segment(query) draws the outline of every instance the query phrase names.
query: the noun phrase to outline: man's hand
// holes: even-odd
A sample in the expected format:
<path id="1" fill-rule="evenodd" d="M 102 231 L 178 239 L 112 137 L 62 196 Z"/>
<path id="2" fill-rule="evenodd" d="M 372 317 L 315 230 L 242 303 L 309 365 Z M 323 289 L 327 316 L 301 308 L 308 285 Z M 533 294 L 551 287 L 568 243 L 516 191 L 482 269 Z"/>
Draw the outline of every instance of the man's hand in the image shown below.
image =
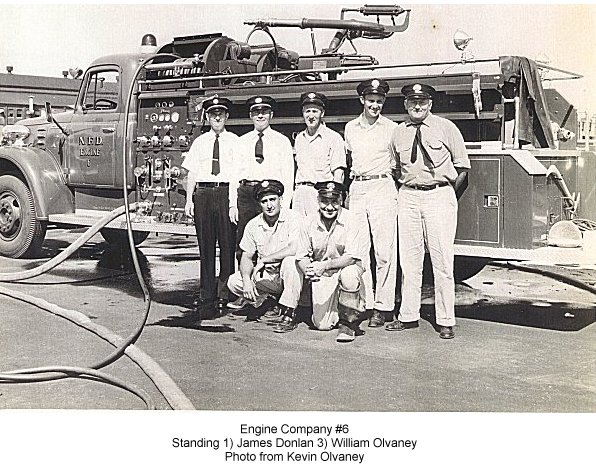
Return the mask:
<path id="1" fill-rule="evenodd" d="M 229 218 L 231 222 L 231 223 L 236 224 L 238 223 L 238 211 L 237 207 L 230 207 L 229 210 Z"/>
<path id="2" fill-rule="evenodd" d="M 255 283 L 252 278 L 248 278 L 250 279 L 244 279 L 243 282 L 243 296 L 248 300 L 252 302 L 255 302 L 257 298 L 258 294 Z"/>
<path id="3" fill-rule="evenodd" d="M 191 198 L 188 198 L 186 201 L 185 207 L 184 211 L 187 217 L 192 218 L 194 217 L 194 204 Z"/>
<path id="4" fill-rule="evenodd" d="M 305 277 L 313 282 L 315 282 L 322 277 L 326 270 L 325 262 L 319 261 L 314 261 L 309 264 L 306 267 Z"/>

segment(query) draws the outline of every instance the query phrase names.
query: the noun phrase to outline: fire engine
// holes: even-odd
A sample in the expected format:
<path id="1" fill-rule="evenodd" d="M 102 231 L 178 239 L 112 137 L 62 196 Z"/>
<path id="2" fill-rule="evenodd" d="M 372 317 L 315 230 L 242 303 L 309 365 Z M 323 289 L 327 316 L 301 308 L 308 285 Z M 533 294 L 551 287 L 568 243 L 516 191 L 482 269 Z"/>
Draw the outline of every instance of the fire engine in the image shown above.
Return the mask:
<path id="1" fill-rule="evenodd" d="M 468 270 L 457 277 L 464 278 L 491 258 L 525 260 L 549 244 L 549 230 L 559 222 L 576 218 L 595 219 L 595 154 L 578 150 L 573 130 L 577 125 L 577 111 L 555 88 L 542 85 L 547 76 L 574 79 L 581 76 L 518 56 L 476 59 L 465 55 L 468 38 L 459 30 L 454 37 L 454 45 L 463 52 L 460 60 L 415 64 L 380 64 L 375 57 L 357 52 L 356 42 L 367 40 L 384 41 L 407 30 L 412 12 L 397 6 L 366 5 L 359 8 L 343 8 L 339 19 L 259 20 L 246 22 L 252 29 L 244 42 L 217 33 L 180 37 L 152 51 L 112 55 L 95 60 L 85 73 L 73 111 L 53 114 L 49 103 L 44 117 L 25 119 L 4 129 L 0 157 L 0 256 L 20 257 L 33 255 L 42 245 L 47 225 L 91 226 L 104 215 L 128 200 L 142 203 L 131 219 L 136 243 L 142 242 L 150 232 L 194 235 L 194 226 L 185 216 L 185 175 L 181 167 L 184 153 L 204 128 L 201 101 L 214 96 L 226 97 L 233 103 L 227 128 L 240 135 L 252 128 L 246 101 L 254 95 L 269 95 L 278 102 L 273 126 L 291 138 L 304 127 L 298 100 L 303 91 L 323 92 L 329 99 L 325 124 L 339 131 L 362 111 L 355 89 L 361 79 L 373 76 L 387 80 L 392 88 L 382 112 L 397 123 L 407 117 L 399 90 L 404 85 L 418 80 L 437 89 L 432 111 L 455 122 L 465 138 L 472 166 L 467 187 L 460 198 L 456 253 Z M 313 32 L 313 54 L 303 56 L 276 43 L 274 28 L 302 28 Z M 107 242 L 120 242 L 126 233 L 122 216 L 100 230 Z M 337 31 L 328 46 L 318 51 L 313 31 L 325 28 Z M 267 44 L 253 44 L 255 32 L 267 36 Z M 144 44 L 151 48 L 156 38 L 146 34 Z"/>

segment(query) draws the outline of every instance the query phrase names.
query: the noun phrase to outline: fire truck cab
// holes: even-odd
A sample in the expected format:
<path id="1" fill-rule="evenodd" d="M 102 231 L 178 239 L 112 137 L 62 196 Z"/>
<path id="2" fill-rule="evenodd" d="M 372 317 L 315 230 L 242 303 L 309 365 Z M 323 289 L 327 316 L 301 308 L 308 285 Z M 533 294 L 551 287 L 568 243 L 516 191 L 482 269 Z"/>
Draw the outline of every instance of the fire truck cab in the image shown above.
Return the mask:
<path id="1" fill-rule="evenodd" d="M 215 95 L 228 98 L 233 103 L 227 128 L 240 135 L 251 128 L 246 100 L 257 94 L 271 95 L 279 103 L 272 126 L 292 139 L 304 127 L 298 100 L 303 91 L 319 91 L 329 98 L 325 124 L 342 133 L 346 123 L 362 112 L 355 90 L 360 80 L 373 75 L 387 80 L 392 88 L 382 113 L 398 123 L 407 117 L 399 90 L 407 83 L 422 81 L 437 89 L 432 111 L 455 122 L 465 138 L 472 166 L 467 187 L 460 199 L 456 254 L 466 258 L 468 267 L 494 259 L 530 259 L 549 244 L 549 231 L 559 221 L 596 218 L 596 195 L 592 189 L 596 174 L 596 155 L 578 150 L 576 138 L 569 130 L 577 128 L 577 109 L 552 87 L 543 86 L 549 74 L 575 80 L 579 75 L 537 63 L 524 57 L 506 56 L 490 59 L 466 59 L 419 64 L 380 64 L 373 56 L 342 52 L 342 46 L 358 39 L 384 40 L 407 29 L 411 12 L 398 6 L 366 6 L 356 9 L 342 9 L 341 19 L 266 20 L 250 22 L 252 29 L 245 41 L 238 41 L 219 33 L 178 37 L 152 54 L 141 53 L 112 55 L 96 60 L 85 73 L 73 111 L 53 115 L 48 105 L 46 116 L 24 120 L 3 129 L 3 144 L 0 148 L 0 255 L 10 257 L 32 256 L 42 245 L 47 224 L 90 226 L 105 213 L 123 204 L 125 190 L 130 200 L 147 203 L 132 218 L 137 243 L 152 232 L 194 235 L 194 228 L 184 215 L 185 175 L 181 167 L 184 153 L 204 128 L 202 100 Z M 337 29 L 329 46 L 304 57 L 280 46 L 272 33 L 273 28 Z M 123 239 L 125 223 L 120 217 L 101 230 L 105 238 L 113 243 Z M 258 31 L 270 36 L 268 44 L 251 44 L 252 34 Z M 377 18 L 377 22 L 344 19 L 348 12 Z M 465 39 L 458 38 L 456 46 L 465 47 Z"/>

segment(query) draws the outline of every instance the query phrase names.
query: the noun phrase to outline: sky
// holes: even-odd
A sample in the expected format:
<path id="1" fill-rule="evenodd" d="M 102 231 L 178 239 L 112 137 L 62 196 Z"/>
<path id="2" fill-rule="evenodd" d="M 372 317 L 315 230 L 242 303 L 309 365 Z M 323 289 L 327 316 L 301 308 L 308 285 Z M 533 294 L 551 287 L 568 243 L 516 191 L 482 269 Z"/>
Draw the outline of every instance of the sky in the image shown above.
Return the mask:
<path id="1" fill-rule="evenodd" d="M 57 5 L 35 4 L 1 4 L 1 14 L 5 20 L 0 30 L 0 72 L 12 64 L 15 74 L 61 76 L 62 70 L 75 67 L 84 69 L 97 57 L 108 54 L 137 50 L 143 34 L 150 32 L 156 36 L 160 46 L 176 36 L 220 32 L 239 40 L 245 40 L 250 28 L 242 21 L 260 18 L 300 19 L 304 17 L 338 19 L 342 6 L 358 7 L 371 0 L 360 4 L 318 4 L 311 2 L 276 4 L 256 4 L 252 3 L 220 5 L 200 4 L 67 4 Z M 376 56 L 381 63 L 407 63 L 458 60 L 461 54 L 453 47 L 452 38 L 455 31 L 460 28 L 473 38 L 469 50 L 477 58 L 495 58 L 501 55 L 524 55 L 530 58 L 548 58 L 551 66 L 585 75 L 583 79 L 552 83 L 581 111 L 596 115 L 596 50 L 596 5 L 546 4 L 491 5 L 473 4 L 401 4 L 402 8 L 412 8 L 409 30 L 384 41 L 356 40 L 359 52 Z M 288 49 L 304 54 L 313 53 L 309 30 L 283 28 L 273 30 L 277 42 Z M 317 35 L 317 49 L 327 46 L 333 33 L 329 31 Z M 261 33 L 253 38 L 258 42 L 265 42 L 266 36 Z M 348 17 L 371 21 L 375 18 L 352 15 Z M 381 4 L 391 3 L 385 0 Z"/>

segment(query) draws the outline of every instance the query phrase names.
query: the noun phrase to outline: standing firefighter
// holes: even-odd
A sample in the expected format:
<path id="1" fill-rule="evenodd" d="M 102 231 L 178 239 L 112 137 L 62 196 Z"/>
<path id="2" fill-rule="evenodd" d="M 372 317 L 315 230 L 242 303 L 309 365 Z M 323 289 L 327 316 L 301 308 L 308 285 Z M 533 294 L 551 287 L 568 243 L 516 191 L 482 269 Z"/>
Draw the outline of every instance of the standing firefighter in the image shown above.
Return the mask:
<path id="1" fill-rule="evenodd" d="M 229 115 L 230 101 L 224 98 L 214 98 L 204 101 L 202 105 L 211 128 L 209 132 L 201 135 L 194 141 L 182 165 L 188 170 L 185 212 L 188 217 L 193 216 L 201 258 L 200 269 L 200 291 L 199 298 L 195 300 L 195 307 L 204 306 L 217 302 L 221 305 L 227 297 L 226 280 L 234 270 L 235 233 L 234 228 L 228 216 L 229 196 L 229 185 L 234 173 L 234 153 L 237 149 L 238 137 L 224 128 Z M 219 279 L 215 277 L 216 241 L 220 245 L 220 262 Z"/>
<path id="2" fill-rule="evenodd" d="M 254 198 L 254 189 L 259 182 L 266 179 L 272 179 L 280 181 L 285 187 L 285 196 L 282 203 L 285 208 L 289 208 L 291 203 L 294 183 L 294 166 L 292 145 L 288 138 L 270 127 L 275 100 L 267 96 L 256 96 L 248 100 L 247 104 L 254 129 L 241 136 L 239 140 L 239 149 L 236 172 L 237 176 L 231 187 L 230 204 L 230 212 L 237 223 L 237 250 L 243 235 L 245 227 L 249 220 L 261 213 L 259 205 Z"/>
<path id="3" fill-rule="evenodd" d="M 399 163 L 398 173 L 399 191 L 399 246 L 401 267 L 403 272 L 402 299 L 398 320 L 387 325 L 386 330 L 395 331 L 418 327 L 420 312 L 423 263 L 426 244 L 431 258 L 434 276 L 436 321 L 440 331 L 440 339 L 450 339 L 454 337 L 455 315 L 454 311 L 455 293 L 453 268 L 454 262 L 454 242 L 456 230 L 458 206 L 456 192 L 465 181 L 470 164 L 462 135 L 451 121 L 431 114 L 432 98 L 436 91 L 432 87 L 421 84 L 413 84 L 402 88 L 409 119 L 398 127 L 393 136 L 392 144 Z"/>
<path id="4" fill-rule="evenodd" d="M 296 186 L 292 205 L 293 209 L 305 217 L 316 214 L 319 209 L 315 183 L 332 180 L 339 182 L 343 181 L 346 164 L 345 144 L 340 134 L 327 127 L 323 121 L 327 99 L 324 94 L 312 92 L 302 94 L 300 101 L 306 128 L 296 136 L 295 145 L 297 170 L 296 175 Z"/>
<path id="5" fill-rule="evenodd" d="M 302 228 L 296 256 L 300 270 L 304 273 L 305 279 L 312 282 L 312 305 L 313 311 L 312 322 L 316 329 L 329 330 L 339 323 L 337 342 L 351 342 L 360 331 L 358 327 L 359 314 L 364 311 L 364 292 L 362 278 L 363 269 L 362 264 L 367 244 L 363 228 L 354 214 L 340 206 L 345 193 L 345 187 L 340 183 L 330 181 L 317 183 L 319 211 L 317 215 L 308 219 L 307 223 Z"/>
<path id="6" fill-rule="evenodd" d="M 397 191 L 392 175 L 395 163 L 390 147 L 392 134 L 398 125 L 380 114 L 390 87 L 386 81 L 374 79 L 361 82 L 357 88 L 364 111 L 360 116 L 345 125 L 345 138 L 348 151 L 351 155 L 353 182 L 350 187 L 349 204 L 350 211 L 354 213 L 365 231 L 370 232 L 363 262 L 364 271 L 364 284 L 366 292 L 366 309 L 374 309 L 369 322 L 369 327 L 378 327 L 383 325 L 386 317 L 391 316 L 395 306 L 395 294 L 397 271 Z M 373 285 L 369 252 L 371 237 L 376 264 L 376 287 L 373 294 Z"/>

